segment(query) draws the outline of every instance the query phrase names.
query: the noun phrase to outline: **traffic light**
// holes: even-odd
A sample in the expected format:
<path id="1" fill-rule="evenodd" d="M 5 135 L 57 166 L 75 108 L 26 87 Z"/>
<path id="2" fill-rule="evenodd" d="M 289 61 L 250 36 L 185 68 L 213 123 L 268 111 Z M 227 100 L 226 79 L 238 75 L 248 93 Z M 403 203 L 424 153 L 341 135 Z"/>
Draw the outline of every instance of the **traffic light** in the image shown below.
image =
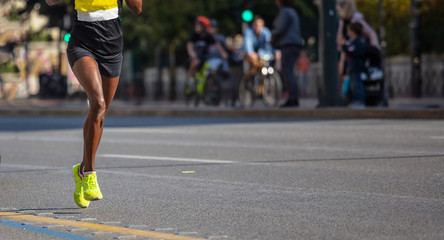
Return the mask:
<path id="1" fill-rule="evenodd" d="M 67 44 L 68 43 L 71 36 L 71 34 L 70 33 L 66 33 L 64 36 L 64 40 Z"/>
<path id="2" fill-rule="evenodd" d="M 249 9 L 245 9 L 244 11 L 243 9 L 242 16 L 242 20 L 245 22 L 251 22 L 253 19 L 253 12 Z"/>

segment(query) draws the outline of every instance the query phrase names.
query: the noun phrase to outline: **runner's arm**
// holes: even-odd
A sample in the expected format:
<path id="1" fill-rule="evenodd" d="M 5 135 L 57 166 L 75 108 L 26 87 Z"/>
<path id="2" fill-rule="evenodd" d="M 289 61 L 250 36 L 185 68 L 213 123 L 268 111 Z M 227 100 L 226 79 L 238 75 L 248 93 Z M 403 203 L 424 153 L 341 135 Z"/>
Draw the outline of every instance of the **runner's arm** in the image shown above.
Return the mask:
<path id="1" fill-rule="evenodd" d="M 60 0 L 46 0 L 46 3 L 50 6 L 52 6 L 60 2 Z"/>
<path id="2" fill-rule="evenodd" d="M 142 0 L 125 0 L 126 3 L 128 7 L 135 15 L 139 15 L 142 11 Z"/>

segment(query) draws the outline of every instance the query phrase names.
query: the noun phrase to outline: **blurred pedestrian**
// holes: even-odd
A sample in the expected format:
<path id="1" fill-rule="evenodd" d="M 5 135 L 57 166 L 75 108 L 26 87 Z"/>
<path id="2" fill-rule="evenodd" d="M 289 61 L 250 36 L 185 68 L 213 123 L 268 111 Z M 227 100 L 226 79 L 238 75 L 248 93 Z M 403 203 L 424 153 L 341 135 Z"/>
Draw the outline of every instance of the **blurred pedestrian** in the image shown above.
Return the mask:
<path id="1" fill-rule="evenodd" d="M 308 56 L 306 52 L 307 51 L 302 50 L 300 53 L 300 55 L 297 60 L 297 63 L 299 75 L 301 82 L 301 91 L 302 97 L 306 97 L 307 96 L 308 74 L 309 68 L 311 64 L 310 58 Z"/>
<path id="2" fill-rule="evenodd" d="M 346 73 L 345 58 L 345 54 L 342 50 L 342 44 L 350 38 L 347 32 L 347 25 L 352 23 L 359 22 L 362 26 L 362 37 L 365 42 L 370 45 L 380 48 L 380 46 L 377 35 L 373 28 L 366 22 L 362 13 L 358 12 L 356 5 L 354 0 L 337 0 L 337 11 L 340 18 L 338 24 L 337 37 L 336 42 L 337 40 L 338 49 L 340 52 L 340 57 L 338 65 L 339 74 L 342 81 Z"/>
<path id="3" fill-rule="evenodd" d="M 365 93 L 363 83 L 361 79 L 361 73 L 366 72 L 365 61 L 365 49 L 364 42 L 362 38 L 363 27 L 361 23 L 355 22 L 347 25 L 347 32 L 350 38 L 350 42 L 343 42 L 342 49 L 346 54 L 348 58 L 347 67 L 347 72 L 350 78 L 350 83 L 352 100 L 350 106 L 355 107 L 365 107 Z"/>
<path id="4" fill-rule="evenodd" d="M 75 0 L 76 18 L 71 37 L 68 44 L 67 51 L 68 59 L 74 73 L 87 94 L 90 108 L 83 127 L 84 149 L 82 162 L 74 166 L 72 172 L 76 185 L 76 189 L 74 193 L 74 200 L 79 207 L 85 208 L 89 206 L 90 201 L 102 199 L 102 194 L 99 187 L 95 170 L 95 155 L 101 139 L 105 117 L 115 93 L 118 83 L 122 65 L 123 55 L 123 41 L 121 21 L 120 16 L 123 0 L 111 0 L 91 1 Z M 128 7 L 136 15 L 142 11 L 142 0 L 125 0 Z M 61 0 L 46 0 L 47 4 L 51 6 L 57 4 Z"/>
<path id="5" fill-rule="evenodd" d="M 280 107 L 295 107 L 299 106 L 299 99 L 298 94 L 297 79 L 294 73 L 294 69 L 297 58 L 299 54 L 299 50 L 302 43 L 299 17 L 294 8 L 294 0 L 276 0 L 276 3 L 279 8 L 279 13 L 274 22 L 274 28 L 272 32 L 272 46 L 281 50 L 282 58 L 281 56 L 282 72 L 283 80 L 289 88 L 287 91 L 289 92 L 289 96 L 286 102 Z"/>

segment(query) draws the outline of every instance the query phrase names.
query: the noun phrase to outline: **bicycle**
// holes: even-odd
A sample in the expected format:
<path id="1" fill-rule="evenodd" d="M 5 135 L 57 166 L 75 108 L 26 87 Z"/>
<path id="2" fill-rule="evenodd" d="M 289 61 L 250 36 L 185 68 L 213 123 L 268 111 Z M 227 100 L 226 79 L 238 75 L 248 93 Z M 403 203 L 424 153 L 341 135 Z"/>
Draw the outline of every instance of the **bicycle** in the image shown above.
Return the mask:
<path id="1" fill-rule="evenodd" d="M 220 104 L 222 97 L 222 81 L 221 77 L 218 73 L 218 71 L 214 72 L 211 69 L 209 61 L 205 61 L 205 62 L 200 69 L 195 75 L 195 82 L 190 84 L 194 84 L 194 86 L 189 86 L 185 88 L 185 102 L 188 106 L 194 97 L 194 105 L 198 106 L 201 100 L 207 105 L 217 106 Z"/>
<path id="2" fill-rule="evenodd" d="M 239 100 L 242 106 L 247 107 L 251 107 L 254 105 L 256 98 L 261 98 L 264 105 L 268 107 L 274 107 L 279 105 L 279 101 L 282 91 L 282 81 L 278 73 L 273 66 L 274 62 L 274 56 L 271 54 L 264 54 L 260 56 L 264 64 L 262 68 L 258 71 L 250 78 L 246 75 L 241 78 L 239 82 Z"/>

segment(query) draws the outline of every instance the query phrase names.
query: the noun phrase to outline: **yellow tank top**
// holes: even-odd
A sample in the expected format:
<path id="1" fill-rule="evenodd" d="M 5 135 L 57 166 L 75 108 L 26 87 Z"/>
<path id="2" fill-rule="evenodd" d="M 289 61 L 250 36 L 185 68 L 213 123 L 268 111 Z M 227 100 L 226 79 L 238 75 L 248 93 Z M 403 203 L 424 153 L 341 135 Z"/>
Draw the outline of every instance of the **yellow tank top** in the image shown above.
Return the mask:
<path id="1" fill-rule="evenodd" d="M 75 9 L 78 10 L 85 12 L 95 11 L 102 10 L 107 10 L 115 8 L 119 7 L 118 6 L 118 0 L 75 0 Z"/>

